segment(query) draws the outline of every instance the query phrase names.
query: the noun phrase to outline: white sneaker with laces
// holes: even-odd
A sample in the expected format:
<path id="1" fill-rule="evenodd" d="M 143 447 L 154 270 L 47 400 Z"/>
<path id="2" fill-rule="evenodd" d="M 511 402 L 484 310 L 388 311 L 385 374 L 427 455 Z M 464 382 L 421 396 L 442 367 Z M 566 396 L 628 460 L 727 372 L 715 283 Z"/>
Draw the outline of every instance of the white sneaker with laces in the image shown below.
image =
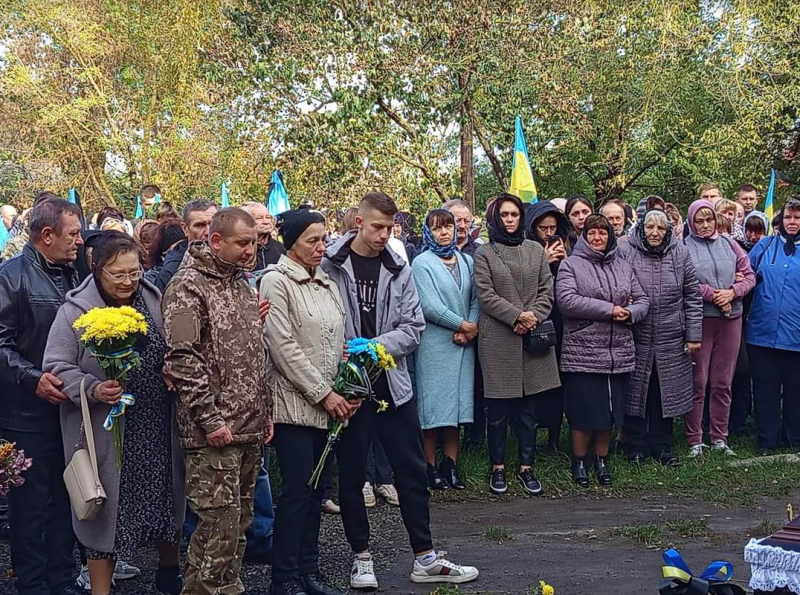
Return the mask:
<path id="1" fill-rule="evenodd" d="M 354 560 L 351 571 L 350 586 L 354 589 L 378 589 L 378 584 L 374 571 L 374 565 L 372 557 L 361 557 L 357 555 Z"/>
<path id="2" fill-rule="evenodd" d="M 721 452 L 728 456 L 736 456 L 736 453 L 722 440 L 715 440 L 712 445 L 712 450 L 717 452 Z"/>
<path id="3" fill-rule="evenodd" d="M 414 561 L 413 569 L 410 578 L 411 582 L 418 583 L 444 583 L 459 584 L 474 581 L 479 575 L 478 569 L 474 567 L 457 565 L 445 559 L 446 552 L 438 551 L 436 560 L 428 566 L 424 566 L 417 560 Z"/>
<path id="4" fill-rule="evenodd" d="M 396 507 L 399 506 L 399 497 L 396 489 L 393 484 L 380 484 L 375 486 L 375 490 L 376 494 L 384 498 L 388 504 Z"/>
<path id="5" fill-rule="evenodd" d="M 113 580 L 117 580 L 121 581 L 130 580 L 138 577 L 141 573 L 139 568 L 131 565 L 123 560 L 116 561 L 113 577 Z"/>
<path id="6" fill-rule="evenodd" d="M 82 565 L 80 572 L 76 580 L 76 585 L 81 589 L 87 592 L 91 593 L 91 586 L 89 574 L 88 569 L 88 565 Z"/>
<path id="7" fill-rule="evenodd" d="M 703 456 L 703 450 L 708 448 L 708 446 L 702 443 L 690 447 L 688 454 L 688 458 L 695 459 Z"/>
<path id="8" fill-rule="evenodd" d="M 371 484 L 368 481 L 364 486 L 362 490 L 366 508 L 373 508 L 376 504 L 376 498 Z"/>

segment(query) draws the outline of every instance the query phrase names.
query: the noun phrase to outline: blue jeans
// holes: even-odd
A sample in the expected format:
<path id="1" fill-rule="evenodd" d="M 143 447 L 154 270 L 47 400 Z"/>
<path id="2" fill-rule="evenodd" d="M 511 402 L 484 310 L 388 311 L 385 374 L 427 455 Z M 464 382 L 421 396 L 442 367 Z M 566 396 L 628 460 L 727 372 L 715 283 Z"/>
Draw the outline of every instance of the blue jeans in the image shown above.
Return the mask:
<path id="1" fill-rule="evenodd" d="M 257 478 L 254 495 L 254 516 L 252 524 L 246 533 L 247 541 L 247 552 L 251 555 L 263 554 L 271 551 L 274 520 L 275 515 L 268 472 L 270 456 L 270 449 L 265 447 L 263 451 L 261 468 Z M 186 517 L 183 529 L 184 539 L 189 540 L 197 525 L 197 516 L 187 507 Z"/>

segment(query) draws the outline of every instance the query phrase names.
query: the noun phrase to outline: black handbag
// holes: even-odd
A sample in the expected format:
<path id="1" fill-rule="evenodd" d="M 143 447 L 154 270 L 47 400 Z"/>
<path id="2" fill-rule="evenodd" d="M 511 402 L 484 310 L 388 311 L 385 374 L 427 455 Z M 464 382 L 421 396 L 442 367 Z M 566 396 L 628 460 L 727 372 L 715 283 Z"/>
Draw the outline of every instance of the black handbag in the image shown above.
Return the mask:
<path id="1" fill-rule="evenodd" d="M 523 347 L 525 351 L 532 354 L 543 355 L 552 347 L 556 346 L 557 340 L 555 325 L 552 320 L 546 319 L 535 328 L 531 330 L 523 336 Z"/>

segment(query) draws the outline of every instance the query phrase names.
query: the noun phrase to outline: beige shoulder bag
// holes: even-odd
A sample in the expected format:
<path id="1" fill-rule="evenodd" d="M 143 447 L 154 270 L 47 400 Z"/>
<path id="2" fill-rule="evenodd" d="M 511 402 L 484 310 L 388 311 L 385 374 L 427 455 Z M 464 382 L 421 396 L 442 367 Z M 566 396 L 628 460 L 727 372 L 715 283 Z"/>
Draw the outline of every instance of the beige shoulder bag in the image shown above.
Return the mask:
<path id="1" fill-rule="evenodd" d="M 91 418 L 85 390 L 85 376 L 80 385 L 82 418 L 81 431 L 81 438 L 63 475 L 64 480 L 75 516 L 80 520 L 91 520 L 95 518 L 108 498 L 100 481 Z M 82 447 L 84 432 L 86 439 L 86 448 Z"/>

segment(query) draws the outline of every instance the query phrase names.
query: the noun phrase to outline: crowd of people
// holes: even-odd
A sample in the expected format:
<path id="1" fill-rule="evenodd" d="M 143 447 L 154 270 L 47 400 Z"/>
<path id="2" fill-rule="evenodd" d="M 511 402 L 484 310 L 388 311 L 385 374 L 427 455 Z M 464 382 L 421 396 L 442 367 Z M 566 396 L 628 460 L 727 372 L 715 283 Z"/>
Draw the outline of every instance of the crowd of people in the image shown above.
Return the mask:
<path id="1" fill-rule="evenodd" d="M 109 594 L 114 582 L 140 574 L 128 563 L 144 545 L 158 547 L 157 591 L 175 594 L 243 593 L 240 569 L 251 543 L 253 516 L 274 517 L 271 595 L 335 595 L 341 593 L 319 573 L 320 512 L 339 513 L 353 554 L 350 583 L 353 589 L 377 589 L 367 511 L 379 495 L 399 508 L 414 556 L 409 580 L 420 583 L 462 583 L 477 579 L 477 568 L 454 563 L 433 546 L 428 490 L 466 488 L 459 470 L 459 448 L 488 442 L 488 488 L 494 495 L 508 492 L 506 461 L 509 425 L 517 438 L 518 462 L 513 479 L 531 496 L 545 491 L 535 472 L 538 428 L 547 429 L 547 452 L 562 452 L 559 438 L 565 416 L 571 433 L 571 476 L 578 487 L 614 484 L 609 454 L 616 445 L 632 463 L 680 464 L 672 447 L 674 419 L 682 416 L 689 458 L 702 457 L 708 448 L 735 457 L 727 438 L 745 433 L 752 408 L 760 453 L 800 445 L 800 382 L 792 367 L 800 364 L 800 198 L 789 198 L 773 221 L 757 209 L 760 195 L 753 185 L 742 185 L 730 201 L 709 182 L 685 213 L 656 195 L 645 198 L 635 208 L 614 199 L 597 206 L 584 195 L 529 204 L 506 192 L 488 202 L 483 227 L 465 203 L 455 199 L 427 213 L 421 227 L 385 193 L 371 192 L 346 213 L 323 213 L 305 205 L 273 217 L 260 202 L 222 209 L 209 200 L 191 200 L 180 215 L 152 184 L 141 189 L 142 217 L 130 222 L 113 206 L 90 218 L 76 205 L 45 191 L 21 214 L 8 204 L 0 209 L 7 235 L 0 272 L 0 432 L 35 460 L 24 484 L 9 493 L 12 562 L 20 595 Z M 142 314 L 150 331 L 135 345 L 142 363 L 122 384 L 106 376 L 97 359 L 82 344 L 73 322 L 92 308 L 128 306 Z M 345 341 L 359 336 L 377 340 L 398 364 L 373 382 L 374 399 L 352 400 L 333 389 L 340 365 L 347 357 Z M 99 476 L 107 498 L 97 517 L 83 521 L 73 512 L 62 476 L 77 449 L 86 445 L 86 424 L 92 424 Z M 337 444 L 338 505 L 331 493 L 333 466 L 328 465 L 318 486 L 309 484 L 334 420 L 348 423 Z M 123 417 L 124 439 L 120 463 L 104 420 L 126 392 L 137 397 Z M 281 478 L 280 498 L 273 513 L 266 466 L 272 449 Z M 72 553 L 76 538 L 84 566 L 75 583 Z M 180 569 L 180 540 L 188 539 L 185 567 Z M 81 413 L 82 392 L 89 404 L 89 419 Z"/>

